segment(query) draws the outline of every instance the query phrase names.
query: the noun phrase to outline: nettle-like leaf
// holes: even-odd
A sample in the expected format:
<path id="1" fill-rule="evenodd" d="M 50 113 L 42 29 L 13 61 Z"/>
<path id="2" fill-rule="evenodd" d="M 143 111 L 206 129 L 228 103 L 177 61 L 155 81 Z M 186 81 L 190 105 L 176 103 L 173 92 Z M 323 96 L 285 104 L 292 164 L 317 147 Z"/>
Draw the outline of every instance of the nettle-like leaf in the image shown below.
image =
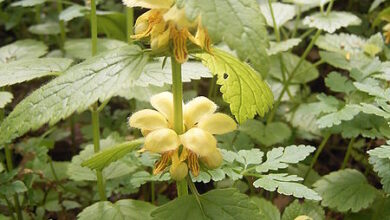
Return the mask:
<path id="1" fill-rule="evenodd" d="M 67 173 L 70 179 L 77 181 L 96 181 L 96 172 L 87 167 L 82 166 L 81 164 L 89 165 L 93 168 L 101 168 L 103 175 L 105 179 L 112 179 L 127 175 L 135 171 L 137 166 L 133 163 L 129 163 L 124 159 L 119 160 L 115 162 L 112 161 L 118 157 L 117 153 L 118 148 L 112 148 L 118 145 L 118 142 L 113 137 L 109 137 L 109 138 L 101 140 L 101 149 L 103 153 L 98 154 L 95 156 L 94 150 L 94 146 L 91 144 L 87 145 L 79 154 L 73 157 L 71 162 L 68 167 Z M 90 158 L 96 158 L 105 159 L 94 163 L 96 160 Z M 122 146 L 119 150 L 125 151 Z M 113 156 L 112 160 L 110 161 L 110 156 Z M 109 165 L 108 165 L 109 162 L 114 162 Z M 123 158 L 126 155 L 122 155 Z"/>
<path id="2" fill-rule="evenodd" d="M 370 155 L 369 160 L 370 164 L 374 165 L 373 166 L 374 171 L 376 171 L 381 179 L 381 182 L 383 186 L 383 190 L 387 193 L 390 194 L 390 146 L 386 145 L 383 145 L 367 152 Z"/>
<path id="3" fill-rule="evenodd" d="M 351 13 L 347 12 L 339 12 L 333 11 L 328 14 L 322 13 L 324 12 L 319 12 L 309 16 L 305 17 L 303 21 L 303 24 L 313 28 L 315 28 L 326 31 L 327 32 L 332 33 L 339 29 L 343 27 L 347 27 L 351 25 L 359 25 L 361 22 L 360 18 L 359 18 Z"/>
<path id="4" fill-rule="evenodd" d="M 315 190 L 321 195 L 323 199 L 321 205 L 342 212 L 352 211 L 353 212 L 357 212 L 369 206 L 373 202 L 377 195 L 377 189 L 370 185 L 363 174 L 356 170 L 350 169 L 347 169 L 333 172 L 323 177 L 314 184 Z"/>
<path id="5" fill-rule="evenodd" d="M 88 10 L 88 8 L 87 7 L 76 4 L 72 5 L 73 6 L 68 7 L 62 11 L 59 15 L 59 19 L 64 21 L 67 22 L 68 22 L 74 19 L 74 18 L 81 17 L 85 16 L 85 15 Z"/>
<path id="6" fill-rule="evenodd" d="M 4 91 L 0 91 L 0 108 L 4 108 L 7 104 L 11 102 L 13 98 L 13 94 L 9 92 Z"/>
<path id="7" fill-rule="evenodd" d="M 248 119 L 252 118 L 257 114 L 264 116 L 266 112 L 268 112 L 272 105 L 274 99 L 271 91 L 268 85 L 262 80 L 261 76 L 254 71 L 250 66 L 240 61 L 228 53 L 218 49 L 214 49 L 210 55 L 205 53 L 196 55 L 210 70 L 214 74 L 218 76 L 217 83 L 221 85 L 221 91 L 223 95 L 223 99 L 230 104 L 231 111 L 239 123 L 242 123 Z"/>
<path id="8" fill-rule="evenodd" d="M 353 82 L 346 77 L 337 72 L 330 72 L 325 79 L 325 85 L 330 89 L 335 92 L 338 92 L 349 93 L 356 90 L 355 86 L 354 86 Z"/>
<path id="9" fill-rule="evenodd" d="M 353 54 L 362 52 L 363 50 L 364 45 L 366 44 L 366 40 L 359 36 L 351 34 L 343 33 L 339 33 L 341 34 L 328 34 L 320 36 L 317 40 L 315 44 L 320 48 L 327 51 L 340 53 L 345 55 L 345 54 L 349 53 Z"/>
<path id="10" fill-rule="evenodd" d="M 239 58 L 244 61 L 249 59 L 254 66 L 256 70 L 263 74 L 268 73 L 268 57 L 265 49 L 268 47 L 268 39 L 265 24 L 265 20 L 260 11 L 259 6 L 256 0 L 178 0 L 176 4 L 180 7 L 185 7 L 188 17 L 192 20 L 196 19 L 201 14 L 202 23 L 207 29 L 213 41 L 214 42 L 225 41 L 232 49 L 236 50 Z M 243 40 L 247 43 L 242 44 Z"/>
<path id="11" fill-rule="evenodd" d="M 119 91 L 138 78 L 143 68 L 146 64 L 148 56 L 141 51 L 139 47 L 135 46 L 126 46 L 105 53 L 92 58 L 70 68 L 63 74 L 35 91 L 29 96 L 19 103 L 1 125 L 0 142 L 4 143 L 22 135 L 31 130 L 36 129 L 46 123 L 53 124 L 77 111 L 80 112 L 85 110 L 91 105 L 97 101 L 104 101 L 116 95 Z"/>
<path id="12" fill-rule="evenodd" d="M 305 201 L 301 203 L 297 200 L 293 201 L 289 206 L 288 205 L 284 211 L 282 216 L 282 220 L 294 220 L 298 217 L 303 215 L 311 218 L 315 220 L 324 220 L 325 218 L 325 212 L 324 210 L 318 203 L 310 201 Z"/>
<path id="13" fill-rule="evenodd" d="M 55 35 L 60 34 L 60 26 L 58 22 L 54 22 L 50 21 L 51 22 L 45 22 L 47 23 L 33 25 L 28 28 L 29 32 L 39 35 Z"/>
<path id="14" fill-rule="evenodd" d="M 108 201 L 98 202 L 86 208 L 77 216 L 79 220 L 101 219 L 102 220 L 110 219 L 113 220 L 123 220 L 127 219 L 129 220 L 134 219 L 139 219 L 148 220 L 152 219 L 150 214 L 155 208 L 155 206 L 149 203 L 143 201 L 128 199 L 124 199 L 118 201 L 114 203 Z"/>
<path id="15" fill-rule="evenodd" d="M 260 211 L 261 218 L 259 219 L 264 220 L 280 220 L 280 213 L 278 208 L 269 201 L 263 198 L 255 197 L 251 197 L 251 201 L 256 204 Z"/>
<path id="16" fill-rule="evenodd" d="M 293 5 L 280 3 L 278 2 L 272 2 L 271 5 L 273 10 L 276 26 L 278 29 L 282 26 L 287 22 L 295 17 L 296 13 L 295 6 Z M 266 20 L 268 26 L 273 27 L 274 27 L 274 25 L 272 17 L 268 2 L 260 5 L 260 9 Z"/>
<path id="17" fill-rule="evenodd" d="M 279 173 L 277 174 L 271 174 L 265 175 L 256 180 L 253 184 L 256 187 L 260 187 L 266 189 L 264 190 L 273 191 L 277 190 L 278 193 L 286 195 L 291 195 L 297 198 L 303 198 L 311 200 L 321 200 L 321 198 L 316 192 L 305 186 L 296 182 L 304 179 L 295 175 L 289 175 L 285 173 Z"/>
<path id="18" fill-rule="evenodd" d="M 65 58 L 34 58 L 32 59 L 25 59 L 17 61 L 12 62 L 8 64 L 0 65 L 0 87 L 11 85 L 31 80 L 37 78 L 53 75 L 57 75 L 62 72 L 66 70 L 71 64 L 72 60 Z"/>
<path id="19" fill-rule="evenodd" d="M 350 104 L 352 105 L 347 105 L 341 109 L 336 112 L 331 113 L 323 116 L 318 119 L 317 122 L 319 128 L 324 128 L 331 127 L 335 125 L 339 125 L 344 121 L 348 121 L 352 120 L 355 116 L 359 114 L 361 111 L 357 105 L 354 105 Z"/>
<path id="20" fill-rule="evenodd" d="M 14 2 L 10 5 L 14 7 L 18 6 L 25 7 L 30 7 L 42 4 L 46 2 L 46 0 L 21 0 L 19 1 Z"/>
<path id="21" fill-rule="evenodd" d="M 300 145 L 298 146 L 293 145 L 285 148 L 280 147 L 272 149 L 271 151 L 267 152 L 267 160 L 263 163 L 260 165 L 256 167 L 256 171 L 260 173 L 262 173 L 266 172 L 270 170 L 276 170 L 280 169 L 287 168 L 289 164 L 294 164 L 299 162 L 305 159 L 310 153 L 314 152 L 315 148 L 311 146 Z"/>
<path id="22" fill-rule="evenodd" d="M 42 56 L 47 53 L 48 47 L 42 42 L 34 40 L 28 39 L 24 40 L 20 40 L 10 44 L 4 46 L 0 48 L 0 64 L 3 63 L 7 63 L 18 60 L 29 58 L 37 58 Z"/>
<path id="23" fill-rule="evenodd" d="M 219 189 L 210 191 L 198 197 L 195 195 L 188 195 L 180 197 L 159 207 L 152 212 L 153 219 L 175 220 L 179 219 L 194 220 L 219 219 L 239 220 L 244 219 L 261 219 L 259 211 L 254 203 L 251 202 L 247 195 L 239 193 L 237 189 Z"/>
<path id="24" fill-rule="evenodd" d="M 268 147 L 278 143 L 282 143 L 287 140 L 291 136 L 292 132 L 289 126 L 282 122 L 275 122 L 269 123 L 265 125 L 260 121 L 254 120 L 248 120 L 240 126 L 239 130 L 243 132 L 248 135 L 258 143 Z"/>
<path id="25" fill-rule="evenodd" d="M 67 58 L 68 57 L 79 59 L 87 59 L 92 57 L 91 50 L 91 40 L 89 39 L 68 39 L 65 43 L 64 47 Z M 119 48 L 127 45 L 125 42 L 113 39 L 98 38 L 97 43 L 97 54 L 98 54 Z"/>
<path id="26" fill-rule="evenodd" d="M 268 55 L 273 55 L 278 54 L 278 53 L 287 51 L 298 45 L 301 41 L 301 39 L 299 38 L 294 38 L 279 42 L 270 42 L 270 47 L 267 51 Z"/>
<path id="27" fill-rule="evenodd" d="M 314 65 L 309 62 L 304 60 L 303 62 L 298 69 L 295 74 L 291 81 L 293 83 L 306 83 L 311 81 L 315 79 L 319 76 L 319 73 L 317 69 Z M 285 68 L 284 72 L 286 77 L 290 75 L 292 70 L 293 70 L 298 63 L 300 59 L 298 56 L 291 53 L 284 53 L 282 54 L 283 62 Z M 271 67 L 270 72 L 269 74 L 280 81 L 283 81 L 283 78 L 280 60 L 279 58 L 280 57 L 275 55 L 271 57 Z"/>

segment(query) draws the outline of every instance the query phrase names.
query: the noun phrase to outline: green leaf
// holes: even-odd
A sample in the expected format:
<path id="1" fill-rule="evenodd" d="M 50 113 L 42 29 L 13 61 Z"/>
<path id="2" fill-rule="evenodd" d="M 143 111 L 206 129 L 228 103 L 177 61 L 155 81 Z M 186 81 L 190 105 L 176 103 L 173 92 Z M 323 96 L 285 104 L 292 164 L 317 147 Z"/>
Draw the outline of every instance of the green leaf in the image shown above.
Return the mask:
<path id="1" fill-rule="evenodd" d="M 386 1 L 384 0 L 374 0 L 371 5 L 369 11 L 370 12 L 371 12 L 377 8 L 378 6 L 384 2 Z"/>
<path id="2" fill-rule="evenodd" d="M 145 171 L 138 171 L 140 172 L 135 172 L 135 173 L 131 175 L 130 182 L 134 187 L 139 187 L 144 184 L 148 182 L 165 181 L 171 180 L 169 172 L 155 175 L 147 172 Z"/>
<path id="3" fill-rule="evenodd" d="M 25 185 L 22 181 L 17 180 L 12 182 L 6 183 L 1 185 L 0 190 L 0 194 L 5 196 L 8 197 L 17 194 L 22 193 L 27 191 L 27 187 Z"/>
<path id="4" fill-rule="evenodd" d="M 218 141 L 218 146 L 220 149 L 224 149 L 232 151 L 237 152 L 240 150 L 248 150 L 253 148 L 254 147 L 254 143 L 253 142 L 249 136 L 242 132 L 236 131 L 225 134 L 216 136 Z"/>
<path id="5" fill-rule="evenodd" d="M 292 133 L 290 127 L 286 124 L 282 122 L 275 122 L 269 123 L 265 126 L 262 122 L 255 120 L 248 120 L 240 126 L 239 130 L 247 134 L 258 143 L 268 147 L 278 143 L 282 143 L 290 137 Z"/>
<path id="6" fill-rule="evenodd" d="M 33 25 L 28 28 L 29 32 L 39 35 L 56 35 L 60 33 L 60 27 L 59 23 L 55 22 L 48 22 L 41 24 Z"/>
<path id="7" fill-rule="evenodd" d="M 362 52 L 364 46 L 366 42 L 366 40 L 356 35 L 344 33 L 340 33 L 338 34 L 328 34 L 320 36 L 317 40 L 315 44 L 320 48 L 327 51 L 339 53 L 344 55 L 348 53 L 353 54 Z"/>
<path id="8" fill-rule="evenodd" d="M 277 174 L 273 174 L 263 175 L 252 184 L 257 188 L 263 188 L 268 191 L 273 191 L 277 190 L 278 193 L 286 195 L 291 195 L 297 198 L 303 198 L 311 200 L 321 200 L 321 198 L 316 192 L 309 188 L 303 185 L 295 182 L 297 181 L 301 181 L 304 179 L 295 175 L 289 175 L 285 173 L 279 173 Z"/>
<path id="9" fill-rule="evenodd" d="M 325 212 L 321 206 L 314 202 L 309 201 L 305 201 L 301 203 L 297 200 L 293 200 L 295 201 L 288 206 L 287 206 L 283 213 L 282 218 L 282 220 L 294 220 L 298 217 L 303 215 L 311 218 L 314 220 L 324 220 L 325 218 Z"/>
<path id="10" fill-rule="evenodd" d="M 340 212 L 346 212 L 350 210 L 353 212 L 357 212 L 363 209 L 368 207 L 373 202 L 377 195 L 377 190 L 372 186 L 368 183 L 364 175 L 356 170 L 348 169 L 333 172 L 323 177 L 314 184 L 315 190 L 321 195 L 323 199 L 321 205 L 329 208 L 334 209 Z"/>
<path id="11" fill-rule="evenodd" d="M 266 172 L 270 170 L 276 170 L 280 169 L 287 168 L 289 164 L 295 164 L 305 159 L 310 153 L 314 152 L 315 148 L 311 146 L 300 145 L 296 146 L 297 145 L 293 145 L 285 148 L 282 147 L 274 148 L 271 151 L 267 152 L 267 159 L 265 162 L 260 165 L 256 167 L 256 171 L 260 173 L 262 173 Z"/>
<path id="12" fill-rule="evenodd" d="M 284 0 L 282 1 L 289 2 L 302 6 L 311 6 L 313 5 L 318 7 L 323 6 L 331 0 Z"/>
<path id="13" fill-rule="evenodd" d="M 356 90 L 355 85 L 354 87 L 353 82 L 346 77 L 337 72 L 330 72 L 325 79 L 325 85 L 332 90 L 332 91 L 337 92 L 349 93 Z"/>
<path id="14" fill-rule="evenodd" d="M 324 128 L 331 127 L 335 125 L 339 125 L 344 121 L 349 121 L 353 119 L 354 117 L 360 113 L 360 109 L 355 105 L 347 105 L 338 111 L 333 113 L 327 114 L 319 118 L 317 121 L 319 128 Z"/>
<path id="15" fill-rule="evenodd" d="M 35 91 L 29 96 L 19 103 L 1 125 L 0 129 L 5 132 L 0 133 L 0 142 L 3 143 L 11 140 L 24 134 L 30 130 L 36 129 L 48 122 L 52 125 L 74 113 L 75 111 L 82 112 L 98 100 L 102 102 L 116 95 L 121 89 L 129 84 L 138 77 L 146 63 L 148 58 L 137 46 L 126 46 L 105 53 L 92 58 L 70 68 L 63 74 Z"/>
<path id="16" fill-rule="evenodd" d="M 119 92 L 118 96 L 122 97 L 128 100 L 135 99 L 139 100 L 140 101 L 149 102 L 151 97 L 159 93 L 164 92 L 170 89 L 170 87 L 166 85 L 162 87 L 159 87 L 151 85 L 145 87 L 133 85 L 129 85 L 129 88 L 124 89 Z"/>
<path id="17" fill-rule="evenodd" d="M 360 18 L 359 18 L 351 13 L 347 12 L 339 12 L 333 11 L 328 14 L 322 13 L 324 12 L 319 12 L 304 18 L 303 23 L 305 25 L 307 25 L 312 28 L 316 28 L 327 32 L 332 33 L 339 29 L 343 27 L 347 27 L 351 25 L 359 25 L 361 22 Z"/>
<path id="18" fill-rule="evenodd" d="M 273 10 L 276 26 L 278 29 L 282 26 L 287 22 L 294 18 L 296 14 L 296 11 L 295 6 L 289 4 L 285 4 L 277 2 L 272 2 L 271 5 Z M 260 9 L 266 20 L 268 26 L 273 27 L 274 27 L 274 25 L 268 2 L 263 4 L 260 4 Z"/>
<path id="19" fill-rule="evenodd" d="M 80 165 L 94 156 L 94 149 L 93 144 L 88 144 L 79 154 L 73 157 L 71 162 L 68 167 L 67 173 L 72 180 L 77 181 L 96 181 L 96 172 L 87 167 Z M 127 175 L 135 171 L 136 167 L 134 163 L 129 163 L 124 158 L 111 164 L 104 168 L 102 172 L 105 179 L 112 179 L 126 175 Z M 106 150 L 114 156 L 119 156 L 112 152 L 113 147 L 118 145 L 118 143 L 113 137 L 109 137 L 109 138 L 101 140 L 101 149 L 102 151 Z M 98 167 L 104 167 L 109 161 L 110 163 L 110 158 L 104 158 L 105 160 L 96 164 L 92 164 Z"/>
<path id="20" fill-rule="evenodd" d="M 368 151 L 369 156 L 370 155 L 369 159 L 369 163 L 373 166 L 373 170 L 378 173 L 378 175 L 381 179 L 381 183 L 383 186 L 383 190 L 388 194 L 390 194 L 390 146 L 385 146 L 389 148 L 388 156 L 386 159 L 381 153 L 379 157 L 377 154 L 378 152 L 378 148 Z"/>
<path id="21" fill-rule="evenodd" d="M 294 83 L 306 83 L 311 81 L 315 79 L 319 76 L 319 73 L 317 69 L 309 62 L 304 60 L 297 71 L 296 72 L 291 82 Z M 289 76 L 299 61 L 300 59 L 299 57 L 291 53 L 283 53 L 282 55 L 285 68 L 284 72 L 285 72 L 286 76 Z M 271 64 L 270 75 L 280 81 L 283 81 L 283 74 L 281 69 L 281 65 L 279 56 L 272 56 L 271 59 Z"/>
<path id="22" fill-rule="evenodd" d="M 9 92 L 0 91 L 0 108 L 4 108 L 7 104 L 11 102 L 13 98 L 13 94 Z"/>
<path id="23" fill-rule="evenodd" d="M 369 38 L 364 46 L 364 52 L 373 57 L 382 51 L 382 50 L 384 46 L 384 41 L 381 33 L 376 33 L 378 34 L 373 35 Z"/>
<path id="24" fill-rule="evenodd" d="M 24 59 L 29 58 L 37 58 L 42 56 L 47 53 L 48 47 L 43 43 L 39 41 L 28 39 L 26 40 L 20 40 L 10 44 L 4 46 L 0 48 L 0 64 L 3 63 L 8 63 L 12 61 Z"/>
<path id="25" fill-rule="evenodd" d="M 108 201 L 98 202 L 86 208 L 80 213 L 78 215 L 78 220 L 88 220 L 92 219 L 107 220 L 139 220 L 137 219 L 147 220 L 151 219 L 150 214 L 155 208 L 155 206 L 147 202 L 129 199 L 125 199 L 112 203 Z"/>
<path id="26" fill-rule="evenodd" d="M 301 39 L 299 38 L 294 38 L 279 42 L 270 42 L 270 47 L 267 51 L 268 55 L 273 55 L 278 54 L 278 53 L 287 51 L 298 45 L 301 41 Z"/>
<path id="27" fill-rule="evenodd" d="M 10 5 L 14 7 L 18 6 L 25 7 L 29 7 L 42 4 L 46 2 L 46 0 L 22 0 L 14 2 Z"/>
<path id="28" fill-rule="evenodd" d="M 259 219 L 264 220 L 280 220 L 280 213 L 277 207 L 275 206 L 269 201 L 263 198 L 256 197 L 252 197 L 251 200 L 252 202 L 256 204 L 260 211 L 261 218 Z"/>
<path id="29" fill-rule="evenodd" d="M 383 145 L 367 152 L 371 155 L 369 156 L 375 156 L 382 159 L 390 159 L 390 146 L 386 145 Z"/>
<path id="30" fill-rule="evenodd" d="M 363 92 L 365 92 L 372 96 L 375 96 L 381 98 L 385 100 L 390 101 L 390 89 L 386 89 L 386 90 L 382 88 L 378 85 L 374 85 L 370 83 L 365 83 L 355 82 L 354 85 L 357 89 Z"/>
<path id="31" fill-rule="evenodd" d="M 372 63 L 372 59 L 365 55 L 360 53 L 356 54 L 351 54 L 349 59 L 347 59 L 347 56 L 333 52 L 330 52 L 320 51 L 320 55 L 323 60 L 327 63 L 335 67 L 346 70 L 350 71 L 354 68 L 358 69 L 362 69 L 369 64 Z"/>
<path id="32" fill-rule="evenodd" d="M 262 74 L 266 74 L 268 71 L 268 57 L 265 49 L 268 47 L 268 39 L 265 24 L 265 20 L 260 11 L 259 6 L 256 0 L 178 0 L 177 3 L 180 7 L 185 7 L 189 19 L 194 20 L 200 14 L 202 19 L 202 23 L 207 29 L 211 37 L 213 42 L 225 41 L 229 47 L 237 51 L 238 56 L 241 60 L 245 60 L 249 59 L 256 69 Z M 243 44 L 243 39 L 247 43 Z"/>
<path id="33" fill-rule="evenodd" d="M 17 61 L 12 62 L 4 65 L 0 65 L 0 87 L 11 85 L 31 80 L 37 78 L 53 75 L 57 75 L 66 70 L 70 66 L 73 61 L 69 59 L 65 58 L 34 58 L 32 59 L 25 59 Z"/>
<path id="34" fill-rule="evenodd" d="M 68 39 L 65 43 L 65 44 L 64 48 L 67 56 L 72 58 L 81 59 L 87 59 L 92 57 L 91 48 L 91 40 L 89 39 Z M 126 45 L 126 43 L 122 41 L 112 39 L 108 39 L 100 38 L 97 41 L 97 54 L 98 54 L 112 50 L 122 47 Z"/>
<path id="35" fill-rule="evenodd" d="M 113 162 L 117 161 L 123 157 L 128 153 L 132 151 L 136 148 L 143 144 L 144 140 L 142 139 L 136 139 L 138 140 L 129 141 L 119 144 L 108 149 L 100 152 L 96 154 L 91 158 L 81 163 L 81 165 L 87 167 L 91 169 L 94 169 L 101 170 L 109 165 Z"/>
<path id="36" fill-rule="evenodd" d="M 308 104 L 302 104 L 295 110 L 296 111 L 285 115 L 287 119 L 291 124 L 293 127 L 298 128 L 298 131 L 307 132 L 313 135 L 320 135 L 320 131 L 317 124 L 316 125 L 317 117 L 316 111 L 318 111 L 318 107 Z"/>
<path id="37" fill-rule="evenodd" d="M 221 189 L 210 191 L 196 198 L 195 195 L 188 195 L 180 197 L 158 208 L 152 212 L 153 219 L 174 220 L 182 219 L 191 220 L 222 219 L 231 220 L 254 219 L 260 219 L 260 214 L 255 204 L 251 202 L 249 198 L 244 194 L 239 193 L 237 189 Z"/>
<path id="38" fill-rule="evenodd" d="M 68 22 L 74 19 L 74 18 L 81 17 L 85 16 L 85 15 L 88 10 L 86 7 L 76 4 L 73 5 L 69 7 L 68 7 L 59 14 L 59 19 L 63 21 Z"/>
<path id="39" fill-rule="evenodd" d="M 197 55 L 210 70 L 214 74 L 218 76 L 217 84 L 222 85 L 220 90 L 223 94 L 223 99 L 230 104 L 231 111 L 239 123 L 243 123 L 248 119 L 254 118 L 256 114 L 263 116 L 268 112 L 272 105 L 274 99 L 271 91 L 268 85 L 262 80 L 261 76 L 254 71 L 250 66 L 240 61 L 228 53 L 218 49 L 214 49 L 212 55 L 204 53 Z"/>
<path id="40" fill-rule="evenodd" d="M 114 12 L 101 12 L 103 13 L 98 13 L 97 17 L 98 31 L 100 33 L 104 33 L 108 38 L 112 38 L 123 41 L 126 41 L 127 37 L 126 36 L 126 18 L 124 13 Z"/>

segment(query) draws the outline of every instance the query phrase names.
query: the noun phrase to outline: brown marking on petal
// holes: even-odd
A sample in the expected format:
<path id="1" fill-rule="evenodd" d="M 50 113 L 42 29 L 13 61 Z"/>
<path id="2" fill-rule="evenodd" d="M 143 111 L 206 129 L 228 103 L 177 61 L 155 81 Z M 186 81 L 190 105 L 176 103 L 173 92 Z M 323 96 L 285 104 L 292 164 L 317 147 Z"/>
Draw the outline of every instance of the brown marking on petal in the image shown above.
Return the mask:
<path id="1" fill-rule="evenodd" d="M 198 159 L 198 156 L 194 153 L 188 150 L 188 161 L 187 161 L 189 169 L 190 169 L 192 173 L 196 178 L 199 175 L 200 167 Z"/>
<path id="2" fill-rule="evenodd" d="M 173 43 L 173 49 L 174 55 L 177 61 L 177 62 L 182 63 L 186 62 L 188 58 L 187 44 L 186 46 L 188 35 L 188 30 L 187 28 L 183 28 L 183 29 L 179 31 L 175 28 L 173 28 L 172 27 L 171 32 Z"/>
<path id="3" fill-rule="evenodd" d="M 162 172 L 168 165 L 171 159 L 173 152 L 171 151 L 172 152 L 167 152 L 162 154 L 160 160 L 156 162 L 156 163 L 153 170 L 153 174 L 156 175 Z"/>

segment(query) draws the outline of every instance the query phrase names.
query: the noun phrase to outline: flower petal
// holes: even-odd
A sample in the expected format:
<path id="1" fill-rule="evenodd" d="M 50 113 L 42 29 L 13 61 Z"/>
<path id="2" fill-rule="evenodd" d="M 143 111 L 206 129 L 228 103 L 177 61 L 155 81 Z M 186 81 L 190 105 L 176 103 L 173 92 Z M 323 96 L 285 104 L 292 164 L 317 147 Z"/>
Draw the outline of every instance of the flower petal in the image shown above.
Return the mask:
<path id="1" fill-rule="evenodd" d="M 200 96 L 202 97 L 197 97 L 192 100 L 185 105 L 184 110 L 184 120 L 187 127 L 187 128 L 191 128 L 202 119 L 202 118 L 215 112 L 217 108 L 217 105 L 213 102 L 207 98 Z"/>
<path id="2" fill-rule="evenodd" d="M 223 157 L 219 149 L 218 148 L 210 154 L 204 157 L 201 157 L 200 160 L 206 165 L 208 169 L 214 169 L 218 168 L 221 164 L 223 160 Z"/>
<path id="3" fill-rule="evenodd" d="M 168 123 L 166 119 L 162 114 L 157 111 L 148 109 L 147 109 L 136 112 L 132 115 L 129 120 L 129 125 L 132 127 L 138 128 L 144 130 L 153 130 L 163 128 L 168 128 Z"/>
<path id="4" fill-rule="evenodd" d="M 142 7 L 151 9 L 162 8 L 166 8 L 166 9 L 170 8 L 174 1 L 175 0 L 123 0 L 123 3 L 128 7 Z"/>
<path id="5" fill-rule="evenodd" d="M 217 142 L 213 135 L 201 129 L 197 128 L 192 128 L 182 135 L 180 137 L 181 142 L 185 148 L 186 148 L 195 153 L 199 156 L 203 157 L 208 155 L 213 152 L 216 148 Z"/>
<path id="6" fill-rule="evenodd" d="M 144 148 L 149 151 L 157 153 L 163 153 L 169 151 L 171 151 L 177 149 L 180 144 L 179 139 L 175 131 L 174 131 L 170 129 L 164 128 L 162 129 L 158 129 L 153 131 L 147 135 L 145 139 Z"/>
<path id="7" fill-rule="evenodd" d="M 164 92 L 155 95 L 151 97 L 150 101 L 152 106 L 158 111 L 164 115 L 167 118 L 168 122 L 173 123 L 173 97 L 172 93 L 168 92 Z"/>
<path id="8" fill-rule="evenodd" d="M 198 22 L 196 21 L 198 20 L 192 21 L 191 21 L 187 19 L 184 7 L 180 9 L 175 5 L 176 6 L 171 7 L 164 15 L 164 20 L 173 22 L 180 31 L 183 28 L 191 28 L 196 26 Z"/>
<path id="9" fill-rule="evenodd" d="M 214 113 L 216 114 L 209 115 L 202 118 L 199 122 L 197 126 L 198 127 L 212 134 L 223 134 L 228 133 L 235 130 L 237 128 L 237 124 L 236 123 L 232 118 L 225 114 L 221 113 Z"/>

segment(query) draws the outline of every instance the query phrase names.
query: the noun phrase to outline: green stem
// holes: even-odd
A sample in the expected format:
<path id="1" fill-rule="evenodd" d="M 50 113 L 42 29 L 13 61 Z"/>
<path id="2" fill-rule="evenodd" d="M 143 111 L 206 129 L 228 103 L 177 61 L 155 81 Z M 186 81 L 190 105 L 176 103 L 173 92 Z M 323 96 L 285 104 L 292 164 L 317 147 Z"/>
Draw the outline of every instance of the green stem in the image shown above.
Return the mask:
<path id="1" fill-rule="evenodd" d="M 304 183 L 306 182 L 309 175 L 312 169 L 316 163 L 318 159 L 319 156 L 323 150 L 331 135 L 330 133 L 327 133 L 324 137 L 317 150 L 316 151 L 316 152 L 306 173 L 304 177 Z"/>
<path id="2" fill-rule="evenodd" d="M 184 133 L 183 116 L 183 107 L 182 103 L 183 97 L 183 89 L 181 69 L 181 64 L 176 61 L 175 57 L 171 57 L 172 79 L 173 84 L 172 85 L 172 90 L 174 102 L 174 129 L 178 135 L 179 135 Z M 186 180 L 184 179 L 185 180 L 177 181 L 176 183 L 178 196 L 180 197 L 186 195 L 188 195 L 188 186 Z"/>
<path id="3" fill-rule="evenodd" d="M 91 27 L 91 34 L 92 52 L 92 56 L 96 55 L 97 51 L 97 24 L 96 7 L 96 0 L 91 0 L 91 13 L 90 17 Z"/>
<path id="4" fill-rule="evenodd" d="M 152 181 L 150 187 L 151 185 L 151 203 L 154 204 L 155 202 L 155 182 Z"/>
<path id="5" fill-rule="evenodd" d="M 210 82 L 210 88 L 208 92 L 208 98 L 211 100 L 213 100 L 215 96 L 217 87 L 216 83 L 217 81 L 217 77 L 215 76 L 213 76 L 212 80 Z"/>
<path id="6" fill-rule="evenodd" d="M 15 220 L 15 217 L 13 211 L 14 213 L 14 209 L 12 203 L 8 200 L 6 196 L 2 195 L 4 196 L 2 196 L 3 198 L 6 202 L 9 210 L 8 209 L 11 219 L 14 220 Z"/>
<path id="7" fill-rule="evenodd" d="M 333 8 L 334 0 L 331 0 L 328 6 L 326 13 L 326 15 L 328 15 L 332 9 Z"/>
<path id="8" fill-rule="evenodd" d="M 298 6 L 297 16 L 295 20 L 294 27 L 291 38 L 294 38 L 296 35 L 298 29 L 299 21 L 300 23 L 301 13 L 301 6 Z"/>
<path id="9" fill-rule="evenodd" d="M 95 104 L 92 111 L 92 118 L 93 136 L 94 152 L 97 153 L 100 151 L 100 132 L 99 117 L 99 113 L 97 110 L 97 104 Z M 97 180 L 98 189 L 101 202 L 106 200 L 106 196 L 104 182 L 102 173 L 100 170 L 96 170 Z"/>
<path id="10" fill-rule="evenodd" d="M 294 77 L 294 75 L 298 72 L 299 68 L 303 63 L 313 47 L 316 41 L 322 32 L 321 30 L 317 30 L 316 34 L 314 36 L 306 49 L 295 67 L 291 73 L 288 77 L 287 81 L 284 83 L 283 88 L 276 102 L 274 107 L 269 116 L 267 121 L 268 123 L 272 122 L 275 116 L 276 110 L 277 110 L 282 98 L 286 91 L 289 85 Z"/>
<path id="11" fill-rule="evenodd" d="M 356 138 L 352 138 L 349 143 L 348 146 L 347 151 L 342 164 L 340 168 L 340 169 L 344 169 L 346 166 L 348 162 L 350 155 L 352 151 L 353 146 L 355 139 Z"/>
<path id="12" fill-rule="evenodd" d="M 132 42 L 131 35 L 133 35 L 134 16 L 134 12 L 133 8 L 126 7 L 126 25 L 127 37 L 127 41 L 130 45 Z"/>
<path id="13" fill-rule="evenodd" d="M 60 30 L 60 45 L 59 45 L 61 50 L 63 54 L 65 53 L 64 48 L 64 46 L 66 38 L 65 28 L 65 24 L 63 20 L 59 20 Z M 57 9 L 59 15 L 63 10 L 62 0 L 57 0 Z"/>
<path id="14" fill-rule="evenodd" d="M 270 9 L 271 14 L 273 23 L 273 26 L 277 42 L 280 42 L 280 36 L 279 27 L 277 26 L 275 18 L 273 9 L 272 5 L 272 1 L 270 0 L 268 0 L 268 4 Z"/>

